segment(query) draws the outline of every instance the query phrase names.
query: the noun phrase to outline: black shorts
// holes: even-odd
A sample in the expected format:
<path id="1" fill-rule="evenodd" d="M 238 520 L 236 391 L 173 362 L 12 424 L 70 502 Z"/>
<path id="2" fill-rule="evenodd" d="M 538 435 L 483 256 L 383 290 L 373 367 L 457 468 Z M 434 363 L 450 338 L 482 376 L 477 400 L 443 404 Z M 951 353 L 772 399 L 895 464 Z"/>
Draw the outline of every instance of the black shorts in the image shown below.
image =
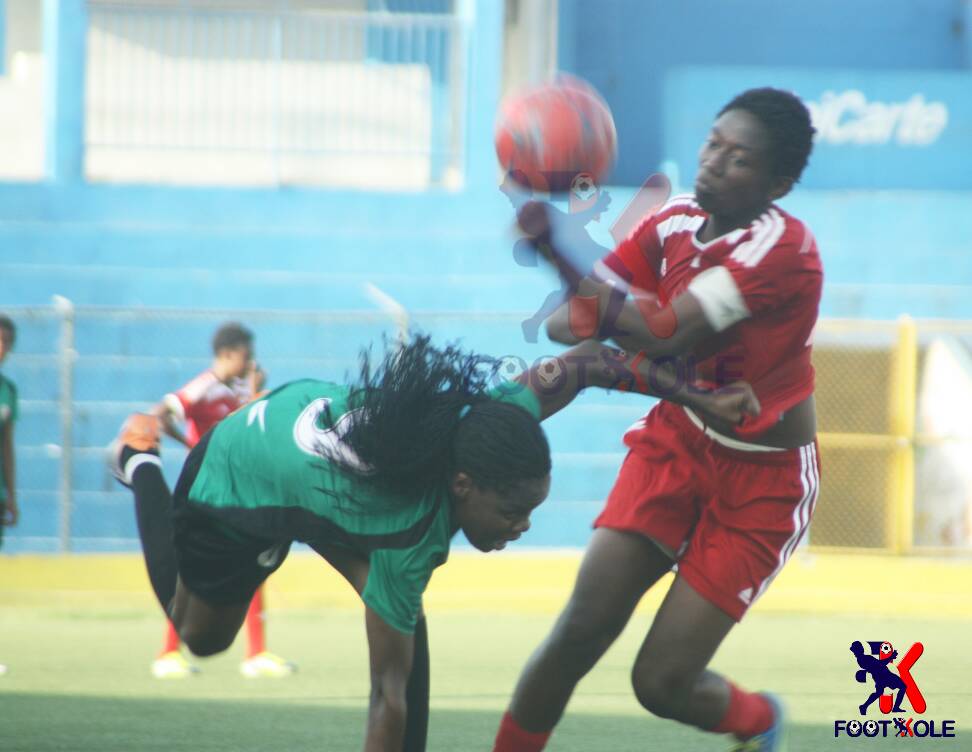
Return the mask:
<path id="1" fill-rule="evenodd" d="M 202 464 L 209 438 L 208 433 L 190 452 L 182 469 L 173 497 L 174 539 L 179 575 L 184 585 L 195 595 L 215 606 L 234 605 L 248 603 L 265 579 L 280 567 L 289 552 L 291 541 L 282 541 L 263 538 L 235 529 L 216 517 L 205 505 L 192 502 L 188 494 Z"/>

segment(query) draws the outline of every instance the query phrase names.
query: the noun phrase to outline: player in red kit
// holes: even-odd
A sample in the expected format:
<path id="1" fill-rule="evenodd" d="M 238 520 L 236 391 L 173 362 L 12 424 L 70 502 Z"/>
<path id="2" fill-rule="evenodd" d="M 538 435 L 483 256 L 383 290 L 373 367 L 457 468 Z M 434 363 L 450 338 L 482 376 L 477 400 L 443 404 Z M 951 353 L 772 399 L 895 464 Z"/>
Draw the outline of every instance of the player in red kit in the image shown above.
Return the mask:
<path id="1" fill-rule="evenodd" d="M 239 323 L 226 323 L 217 330 L 213 339 L 214 358 L 211 366 L 175 392 L 166 395 L 152 412 L 159 417 L 162 429 L 170 436 L 190 448 L 194 447 L 206 433 L 222 419 L 252 399 L 263 387 L 264 376 L 253 358 L 253 333 Z M 261 588 L 256 591 L 246 616 L 248 643 L 246 658 L 240 666 L 241 673 L 246 677 L 285 676 L 294 672 L 295 666 L 266 650 L 265 642 L 263 592 Z M 196 668 L 185 659 L 179 650 L 179 638 L 171 623 L 168 623 L 163 650 L 152 664 L 152 673 L 159 678 L 180 678 L 195 672 Z"/>
<path id="2" fill-rule="evenodd" d="M 772 582 L 805 535 L 817 499 L 819 471 L 810 341 L 818 312 L 824 274 L 811 230 L 773 203 L 788 193 L 808 162 L 814 132 L 806 106 L 789 92 L 765 88 L 741 93 L 721 110 L 701 150 L 694 195 L 675 197 L 642 224 L 577 289 L 583 299 L 564 306 L 547 322 L 551 338 L 569 343 L 591 334 L 653 359 L 670 357 L 685 379 L 707 385 L 743 379 L 751 383 L 763 410 L 733 425 L 709 419 L 664 400 L 624 435 L 628 453 L 589 544 L 571 598 L 549 636 L 527 663 L 499 729 L 495 752 L 536 752 L 544 747 L 578 681 L 590 670 L 622 630 L 643 594 L 677 563 L 676 576 L 635 659 L 631 678 L 637 700 L 650 712 L 708 731 L 733 735 L 742 749 L 767 752 L 784 749 L 782 708 L 774 696 L 746 691 L 706 668 L 724 638 Z M 546 254 L 558 256 L 558 235 L 540 204 L 521 211 L 521 224 Z"/>

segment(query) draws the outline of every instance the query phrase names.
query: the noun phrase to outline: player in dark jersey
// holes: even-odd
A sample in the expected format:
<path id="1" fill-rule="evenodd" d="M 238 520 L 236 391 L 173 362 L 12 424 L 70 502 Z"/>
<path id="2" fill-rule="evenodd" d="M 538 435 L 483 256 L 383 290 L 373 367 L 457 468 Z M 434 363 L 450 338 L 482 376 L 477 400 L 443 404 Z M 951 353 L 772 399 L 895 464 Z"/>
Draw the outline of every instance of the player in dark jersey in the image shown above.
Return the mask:
<path id="1" fill-rule="evenodd" d="M 282 563 L 293 540 L 308 543 L 347 578 L 365 603 L 372 685 L 365 749 L 416 752 L 425 748 L 428 706 L 428 650 L 422 596 L 433 570 L 446 561 L 451 539 L 460 528 L 479 551 L 499 550 L 528 530 L 531 511 L 546 498 L 550 482 L 550 452 L 540 421 L 564 407 L 585 386 L 649 389 L 658 375 L 647 360 L 630 358 L 590 341 L 563 354 L 563 377 L 555 389 L 540 389 L 536 369 L 490 389 L 496 366 L 489 359 L 451 347 L 439 349 L 420 336 L 401 349 L 387 352 L 377 369 L 365 353 L 358 381 L 350 386 L 312 380 L 290 382 L 224 419 L 191 451 L 172 497 L 159 470 L 157 423 L 146 416 L 131 416 L 119 441 L 112 471 L 134 491 L 138 524 L 150 580 L 159 601 L 191 651 L 204 656 L 227 649 L 239 628 L 255 588 Z M 668 397 L 706 413 L 734 421 L 759 409 L 747 384 L 716 392 L 680 388 Z"/>
<path id="2" fill-rule="evenodd" d="M 4 527 L 17 525 L 19 517 L 19 508 L 17 502 L 15 476 L 14 425 L 18 417 L 18 394 L 14 383 L 0 372 L 0 546 L 2 546 Z M 0 313 L 0 365 L 14 346 L 16 336 L 16 328 L 14 322 L 6 315 Z M 0 663 L 0 675 L 6 674 L 7 667 Z"/>
<path id="3" fill-rule="evenodd" d="M 3 527 L 16 525 L 19 518 L 19 510 L 16 494 L 14 442 L 14 425 L 18 418 L 19 411 L 17 390 L 14 383 L 0 372 L 0 544 L 2 544 Z M 12 320 L 7 316 L 0 313 L 0 365 L 14 346 L 16 338 L 16 328 Z"/>
<path id="4" fill-rule="evenodd" d="M 624 436 L 629 451 L 591 540 L 570 600 L 550 635 L 526 665 L 496 739 L 495 752 L 539 752 L 562 715 L 574 688 L 620 633 L 642 595 L 677 563 L 677 574 L 635 660 L 631 681 L 640 704 L 652 713 L 713 732 L 733 734 L 745 750 L 782 750 L 785 731 L 779 702 L 770 695 L 747 692 L 706 668 L 724 638 L 772 581 L 804 537 L 817 497 L 819 472 L 810 352 L 822 286 L 822 266 L 810 229 L 773 203 L 788 193 L 808 162 L 814 132 L 807 109 L 795 95 L 775 89 L 754 89 L 737 96 L 720 111 L 701 150 L 694 196 L 675 197 L 638 227 L 598 268 L 595 276 L 577 280 L 579 296 L 548 320 L 548 334 L 566 344 L 592 334 L 650 358 L 670 358 L 698 384 L 716 385 L 728 376 L 750 382 L 763 409 L 738 425 L 700 416 L 692 409 L 662 401 Z M 568 261 L 543 204 L 532 204 L 521 210 L 520 225 L 562 272 Z"/>

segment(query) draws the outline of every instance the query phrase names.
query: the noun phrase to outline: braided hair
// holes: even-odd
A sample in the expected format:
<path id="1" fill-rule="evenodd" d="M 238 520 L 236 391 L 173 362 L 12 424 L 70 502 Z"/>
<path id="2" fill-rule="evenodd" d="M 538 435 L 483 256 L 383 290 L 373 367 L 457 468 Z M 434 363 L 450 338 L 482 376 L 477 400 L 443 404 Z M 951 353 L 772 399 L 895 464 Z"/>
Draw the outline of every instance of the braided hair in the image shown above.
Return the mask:
<path id="1" fill-rule="evenodd" d="M 370 472 L 359 477 L 362 482 L 399 496 L 415 498 L 448 484 L 456 472 L 465 472 L 479 487 L 504 492 L 523 480 L 541 478 L 551 472 L 550 448 L 538 420 L 523 408 L 493 399 L 488 393 L 497 371 L 497 359 L 463 350 L 453 343 L 441 348 L 432 345 L 428 335 L 419 335 L 400 348 L 391 348 L 386 341 L 382 361 L 376 366 L 369 349 L 361 352 L 359 373 L 350 388 L 349 403 L 356 408 L 344 441 Z M 347 467 L 347 461 L 337 457 L 331 459 Z"/>

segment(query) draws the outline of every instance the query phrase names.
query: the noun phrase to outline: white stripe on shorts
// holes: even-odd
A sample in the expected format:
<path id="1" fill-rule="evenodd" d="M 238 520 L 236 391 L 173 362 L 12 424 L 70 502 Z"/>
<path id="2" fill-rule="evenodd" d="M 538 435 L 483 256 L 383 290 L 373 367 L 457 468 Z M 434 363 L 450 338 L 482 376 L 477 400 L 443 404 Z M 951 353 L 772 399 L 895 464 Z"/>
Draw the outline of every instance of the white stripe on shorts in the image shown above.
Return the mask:
<path id="1" fill-rule="evenodd" d="M 755 602 L 766 590 L 781 570 L 806 534 L 815 506 L 819 491 L 819 476 L 817 468 L 816 446 L 812 443 L 799 448 L 801 460 L 801 481 L 804 492 L 800 502 L 794 508 L 792 517 L 794 526 L 793 532 L 780 551 L 776 568 L 758 587 L 752 601 Z"/>

